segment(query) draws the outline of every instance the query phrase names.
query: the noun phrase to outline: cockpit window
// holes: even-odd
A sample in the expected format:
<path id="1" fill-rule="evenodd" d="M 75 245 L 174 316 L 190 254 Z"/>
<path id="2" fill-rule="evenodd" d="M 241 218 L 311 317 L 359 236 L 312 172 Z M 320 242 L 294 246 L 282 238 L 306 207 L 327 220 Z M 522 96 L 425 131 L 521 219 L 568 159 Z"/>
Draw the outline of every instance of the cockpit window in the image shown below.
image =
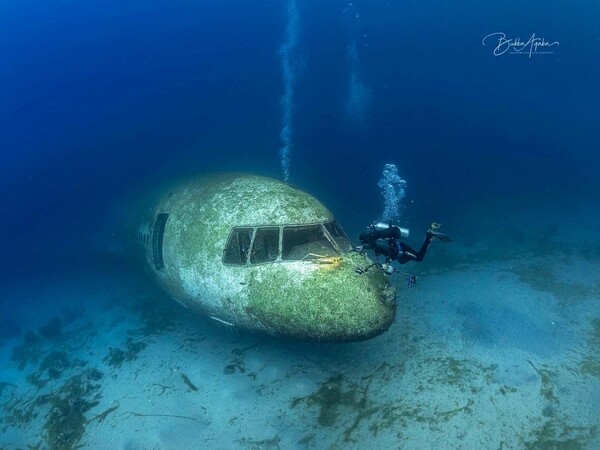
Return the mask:
<path id="1" fill-rule="evenodd" d="M 326 256 L 336 256 L 337 252 L 325 235 L 321 225 L 304 226 L 284 227 L 283 232 L 282 255 L 282 260 L 302 260 L 313 257 Z"/>
<path id="2" fill-rule="evenodd" d="M 248 259 L 249 251 L 253 232 L 253 228 L 237 227 L 232 230 L 224 252 L 223 261 L 226 264 L 245 265 Z"/>
<path id="3" fill-rule="evenodd" d="M 345 252 L 351 250 L 352 246 L 346 235 L 340 226 L 336 221 L 332 221 L 325 224 L 324 225 L 326 229 L 335 241 L 338 246 L 341 250 Z"/>
<path id="4" fill-rule="evenodd" d="M 277 260 L 279 253 L 279 228 L 257 228 L 250 260 L 252 264 Z"/>

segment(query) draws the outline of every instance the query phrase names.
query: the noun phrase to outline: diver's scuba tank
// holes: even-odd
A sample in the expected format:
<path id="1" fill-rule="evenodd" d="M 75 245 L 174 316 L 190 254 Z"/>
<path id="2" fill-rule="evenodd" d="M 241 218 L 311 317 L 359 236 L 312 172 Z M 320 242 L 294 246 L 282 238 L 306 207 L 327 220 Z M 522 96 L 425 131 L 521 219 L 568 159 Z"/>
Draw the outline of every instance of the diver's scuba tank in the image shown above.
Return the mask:
<path id="1" fill-rule="evenodd" d="M 381 221 L 370 225 L 360 234 L 359 238 L 362 244 L 374 250 L 376 254 L 382 254 L 392 258 L 392 260 L 394 251 L 397 253 L 394 242 L 399 239 L 408 237 L 409 233 L 408 229 L 393 225 L 391 221 L 387 222 Z"/>
<path id="2" fill-rule="evenodd" d="M 387 222 L 380 221 L 372 225 L 374 231 L 377 235 L 377 238 L 384 238 L 382 239 L 391 238 L 398 239 L 403 238 L 407 238 L 409 235 L 409 230 L 406 228 L 400 227 L 396 225 L 393 225 L 391 221 Z"/>
<path id="3" fill-rule="evenodd" d="M 366 247 L 371 249 L 375 252 L 375 256 L 384 255 L 387 261 L 392 261 L 397 258 L 400 252 L 400 247 L 397 241 L 408 236 L 408 229 L 399 227 L 391 222 L 386 222 L 380 221 L 372 224 L 363 230 L 359 237 L 361 243 Z"/>
<path id="4" fill-rule="evenodd" d="M 409 235 L 409 230 L 392 224 L 392 222 L 385 222 L 382 221 L 369 225 L 366 229 L 362 231 L 359 237 L 360 240 L 363 245 L 369 245 L 373 247 L 377 239 L 394 239 L 407 238 Z"/>

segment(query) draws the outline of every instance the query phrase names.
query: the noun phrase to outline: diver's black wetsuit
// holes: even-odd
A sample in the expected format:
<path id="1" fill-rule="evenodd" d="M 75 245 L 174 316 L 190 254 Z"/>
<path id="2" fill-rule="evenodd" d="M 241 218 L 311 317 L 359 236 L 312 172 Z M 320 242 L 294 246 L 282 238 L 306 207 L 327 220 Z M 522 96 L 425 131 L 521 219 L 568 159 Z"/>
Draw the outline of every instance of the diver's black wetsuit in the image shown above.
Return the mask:
<path id="1" fill-rule="evenodd" d="M 396 241 L 396 246 L 398 253 L 393 259 L 397 260 L 400 264 L 404 264 L 410 261 L 417 261 L 419 262 L 423 260 L 430 245 L 435 236 L 427 232 L 426 237 L 419 250 L 417 251 L 412 248 L 408 245 L 400 241 Z"/>
<path id="2" fill-rule="evenodd" d="M 387 224 L 382 222 L 368 226 L 361 234 L 359 238 L 364 248 L 369 248 L 375 251 L 376 256 L 383 255 L 386 257 L 386 262 L 397 261 L 402 265 L 410 261 L 415 261 L 419 262 L 423 260 L 432 241 L 438 236 L 444 243 L 451 240 L 444 234 L 431 229 L 427 231 L 425 239 L 418 251 L 408 245 L 400 240 L 403 235 L 403 230 L 399 227 L 391 223 Z"/>

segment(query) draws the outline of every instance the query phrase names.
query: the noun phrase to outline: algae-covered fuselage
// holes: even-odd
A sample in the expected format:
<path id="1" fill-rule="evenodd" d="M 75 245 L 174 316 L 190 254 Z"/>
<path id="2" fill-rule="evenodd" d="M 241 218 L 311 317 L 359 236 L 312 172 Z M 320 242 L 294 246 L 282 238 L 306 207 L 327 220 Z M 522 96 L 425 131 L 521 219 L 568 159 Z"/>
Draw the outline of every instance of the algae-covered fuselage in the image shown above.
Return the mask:
<path id="1" fill-rule="evenodd" d="M 383 273 L 375 270 L 357 274 L 356 267 L 370 264 L 364 257 L 352 251 L 349 241 L 329 210 L 317 200 L 304 192 L 277 180 L 247 174 L 226 174 L 189 180 L 175 185 L 153 204 L 138 230 L 137 238 L 142 245 L 146 260 L 161 286 L 180 303 L 222 322 L 247 329 L 317 341 L 339 342 L 368 339 L 386 330 L 393 320 L 395 313 L 395 293 Z"/>

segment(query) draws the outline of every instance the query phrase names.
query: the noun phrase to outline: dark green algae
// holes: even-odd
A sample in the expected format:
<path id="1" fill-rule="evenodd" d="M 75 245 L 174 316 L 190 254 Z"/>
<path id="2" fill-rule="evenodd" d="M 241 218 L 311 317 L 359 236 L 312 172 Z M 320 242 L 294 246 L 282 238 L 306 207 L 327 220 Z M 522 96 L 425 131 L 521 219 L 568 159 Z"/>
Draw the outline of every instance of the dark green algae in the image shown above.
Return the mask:
<path id="1" fill-rule="evenodd" d="M 257 318 L 271 333 L 293 336 L 301 339 L 336 342 L 361 340 L 369 338 L 381 333 L 389 327 L 395 316 L 395 293 L 385 277 L 380 271 L 374 270 L 361 274 L 355 272 L 356 267 L 365 265 L 365 259 L 357 255 L 344 255 L 338 265 L 323 265 L 315 270 L 303 281 L 291 280 L 289 270 L 283 265 L 272 265 L 268 279 L 257 282 L 250 281 L 248 287 L 249 303 L 246 312 Z"/>

